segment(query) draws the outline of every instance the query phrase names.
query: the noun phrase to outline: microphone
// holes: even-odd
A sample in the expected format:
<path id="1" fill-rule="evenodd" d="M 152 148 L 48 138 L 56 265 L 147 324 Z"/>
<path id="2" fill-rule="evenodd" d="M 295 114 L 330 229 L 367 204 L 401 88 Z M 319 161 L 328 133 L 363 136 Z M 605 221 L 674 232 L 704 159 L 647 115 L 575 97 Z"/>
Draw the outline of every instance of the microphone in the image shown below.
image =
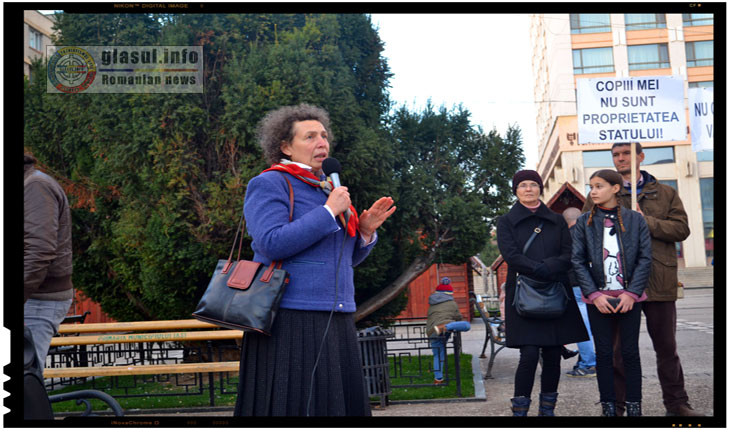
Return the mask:
<path id="1" fill-rule="evenodd" d="M 341 165 L 339 161 L 334 158 L 328 157 L 323 161 L 322 165 L 322 169 L 323 173 L 331 178 L 334 188 L 341 186 L 339 175 L 341 169 Z M 342 224 L 346 229 L 350 216 L 349 210 L 347 210 L 339 215 Z"/>
<path id="2" fill-rule="evenodd" d="M 323 173 L 331 178 L 334 188 L 341 186 L 341 184 L 339 175 L 341 171 L 341 165 L 339 161 L 334 158 L 328 157 L 323 161 L 322 166 Z"/>

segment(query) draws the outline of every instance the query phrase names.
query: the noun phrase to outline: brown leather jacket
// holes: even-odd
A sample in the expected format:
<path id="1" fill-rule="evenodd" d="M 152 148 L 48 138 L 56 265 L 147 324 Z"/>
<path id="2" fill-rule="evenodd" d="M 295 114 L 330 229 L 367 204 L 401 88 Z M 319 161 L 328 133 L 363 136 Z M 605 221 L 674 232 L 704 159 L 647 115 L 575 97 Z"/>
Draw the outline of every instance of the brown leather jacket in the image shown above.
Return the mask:
<path id="1" fill-rule="evenodd" d="M 73 297 L 72 274 L 71 218 L 68 200 L 61 186 L 50 176 L 35 169 L 33 164 L 24 164 L 24 302 L 30 298 L 44 300 L 66 300 Z"/>
<path id="2" fill-rule="evenodd" d="M 646 291 L 649 301 L 676 301 L 678 280 L 677 275 L 677 260 L 675 243 L 685 240 L 690 234 L 687 215 L 677 191 L 667 185 L 661 184 L 651 175 L 645 171 L 641 171 L 645 183 L 637 197 L 637 201 L 643 213 L 651 235 L 652 251 L 652 269 L 648 287 Z M 622 206 L 631 207 L 631 195 L 629 191 L 622 187 L 619 195 Z M 594 205 L 589 195 L 583 208 L 583 212 L 590 211 Z"/>

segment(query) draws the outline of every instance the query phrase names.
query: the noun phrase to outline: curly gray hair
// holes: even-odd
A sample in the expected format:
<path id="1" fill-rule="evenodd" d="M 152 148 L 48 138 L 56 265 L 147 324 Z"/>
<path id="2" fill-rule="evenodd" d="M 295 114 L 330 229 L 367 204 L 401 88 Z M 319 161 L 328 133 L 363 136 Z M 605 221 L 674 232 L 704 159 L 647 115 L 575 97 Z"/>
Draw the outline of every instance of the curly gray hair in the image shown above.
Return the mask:
<path id="1" fill-rule="evenodd" d="M 334 138 L 330 128 L 330 122 L 329 115 L 325 109 L 303 103 L 295 106 L 285 106 L 269 112 L 265 116 L 259 123 L 257 129 L 257 140 L 263 151 L 264 157 L 267 163 L 272 164 L 278 163 L 281 158 L 290 158 L 281 151 L 281 144 L 283 141 L 290 142 L 294 136 L 294 123 L 301 121 L 314 120 L 319 121 L 324 127 L 327 132 L 329 141 L 332 142 Z"/>

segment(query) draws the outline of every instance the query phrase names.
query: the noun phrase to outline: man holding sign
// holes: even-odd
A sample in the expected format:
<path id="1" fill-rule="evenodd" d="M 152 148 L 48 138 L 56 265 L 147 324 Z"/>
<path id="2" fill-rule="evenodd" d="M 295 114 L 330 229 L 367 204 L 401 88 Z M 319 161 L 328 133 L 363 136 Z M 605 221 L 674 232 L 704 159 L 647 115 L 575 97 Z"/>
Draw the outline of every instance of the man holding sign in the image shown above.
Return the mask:
<path id="1" fill-rule="evenodd" d="M 650 231 L 652 242 L 652 271 L 647 291 L 648 299 L 643 304 L 642 309 L 646 318 L 647 329 L 652 341 L 657 358 L 657 369 L 667 416 L 702 416 L 689 405 L 684 385 L 683 370 L 677 353 L 676 334 L 677 266 L 676 242 L 685 240 L 690 234 L 687 215 L 677 192 L 671 187 L 660 183 L 648 172 L 640 170 L 640 165 L 645 156 L 639 143 L 635 143 L 636 159 L 635 166 L 631 162 L 631 144 L 624 142 L 614 143 L 611 150 L 614 164 L 617 170 L 624 177 L 624 187 L 618 194 L 621 205 L 631 207 L 631 182 L 632 168 L 635 169 L 637 181 L 636 191 L 638 205 L 633 208 L 644 216 Z M 623 414 L 625 397 L 625 379 L 618 338 L 614 335 L 614 381 L 617 400 L 616 407 L 618 416 Z M 594 205 L 589 195 L 583 208 L 583 212 L 590 211 Z"/>

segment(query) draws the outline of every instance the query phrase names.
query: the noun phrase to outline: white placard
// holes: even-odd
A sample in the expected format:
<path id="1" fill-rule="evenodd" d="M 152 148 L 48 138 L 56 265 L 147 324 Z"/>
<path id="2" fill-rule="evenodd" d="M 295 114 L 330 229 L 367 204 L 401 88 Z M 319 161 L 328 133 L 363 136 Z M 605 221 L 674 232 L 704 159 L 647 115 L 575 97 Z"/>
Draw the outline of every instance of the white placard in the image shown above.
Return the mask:
<path id="1" fill-rule="evenodd" d="M 686 117 L 684 99 L 684 85 L 682 77 L 668 76 L 649 76 L 645 77 L 577 79 L 577 103 L 579 143 L 648 142 L 687 140 Z"/>
<path id="2" fill-rule="evenodd" d="M 694 152 L 705 151 L 714 149 L 714 88 L 690 88 L 688 91 L 690 118 L 690 126 L 692 142 L 692 148 Z"/>

